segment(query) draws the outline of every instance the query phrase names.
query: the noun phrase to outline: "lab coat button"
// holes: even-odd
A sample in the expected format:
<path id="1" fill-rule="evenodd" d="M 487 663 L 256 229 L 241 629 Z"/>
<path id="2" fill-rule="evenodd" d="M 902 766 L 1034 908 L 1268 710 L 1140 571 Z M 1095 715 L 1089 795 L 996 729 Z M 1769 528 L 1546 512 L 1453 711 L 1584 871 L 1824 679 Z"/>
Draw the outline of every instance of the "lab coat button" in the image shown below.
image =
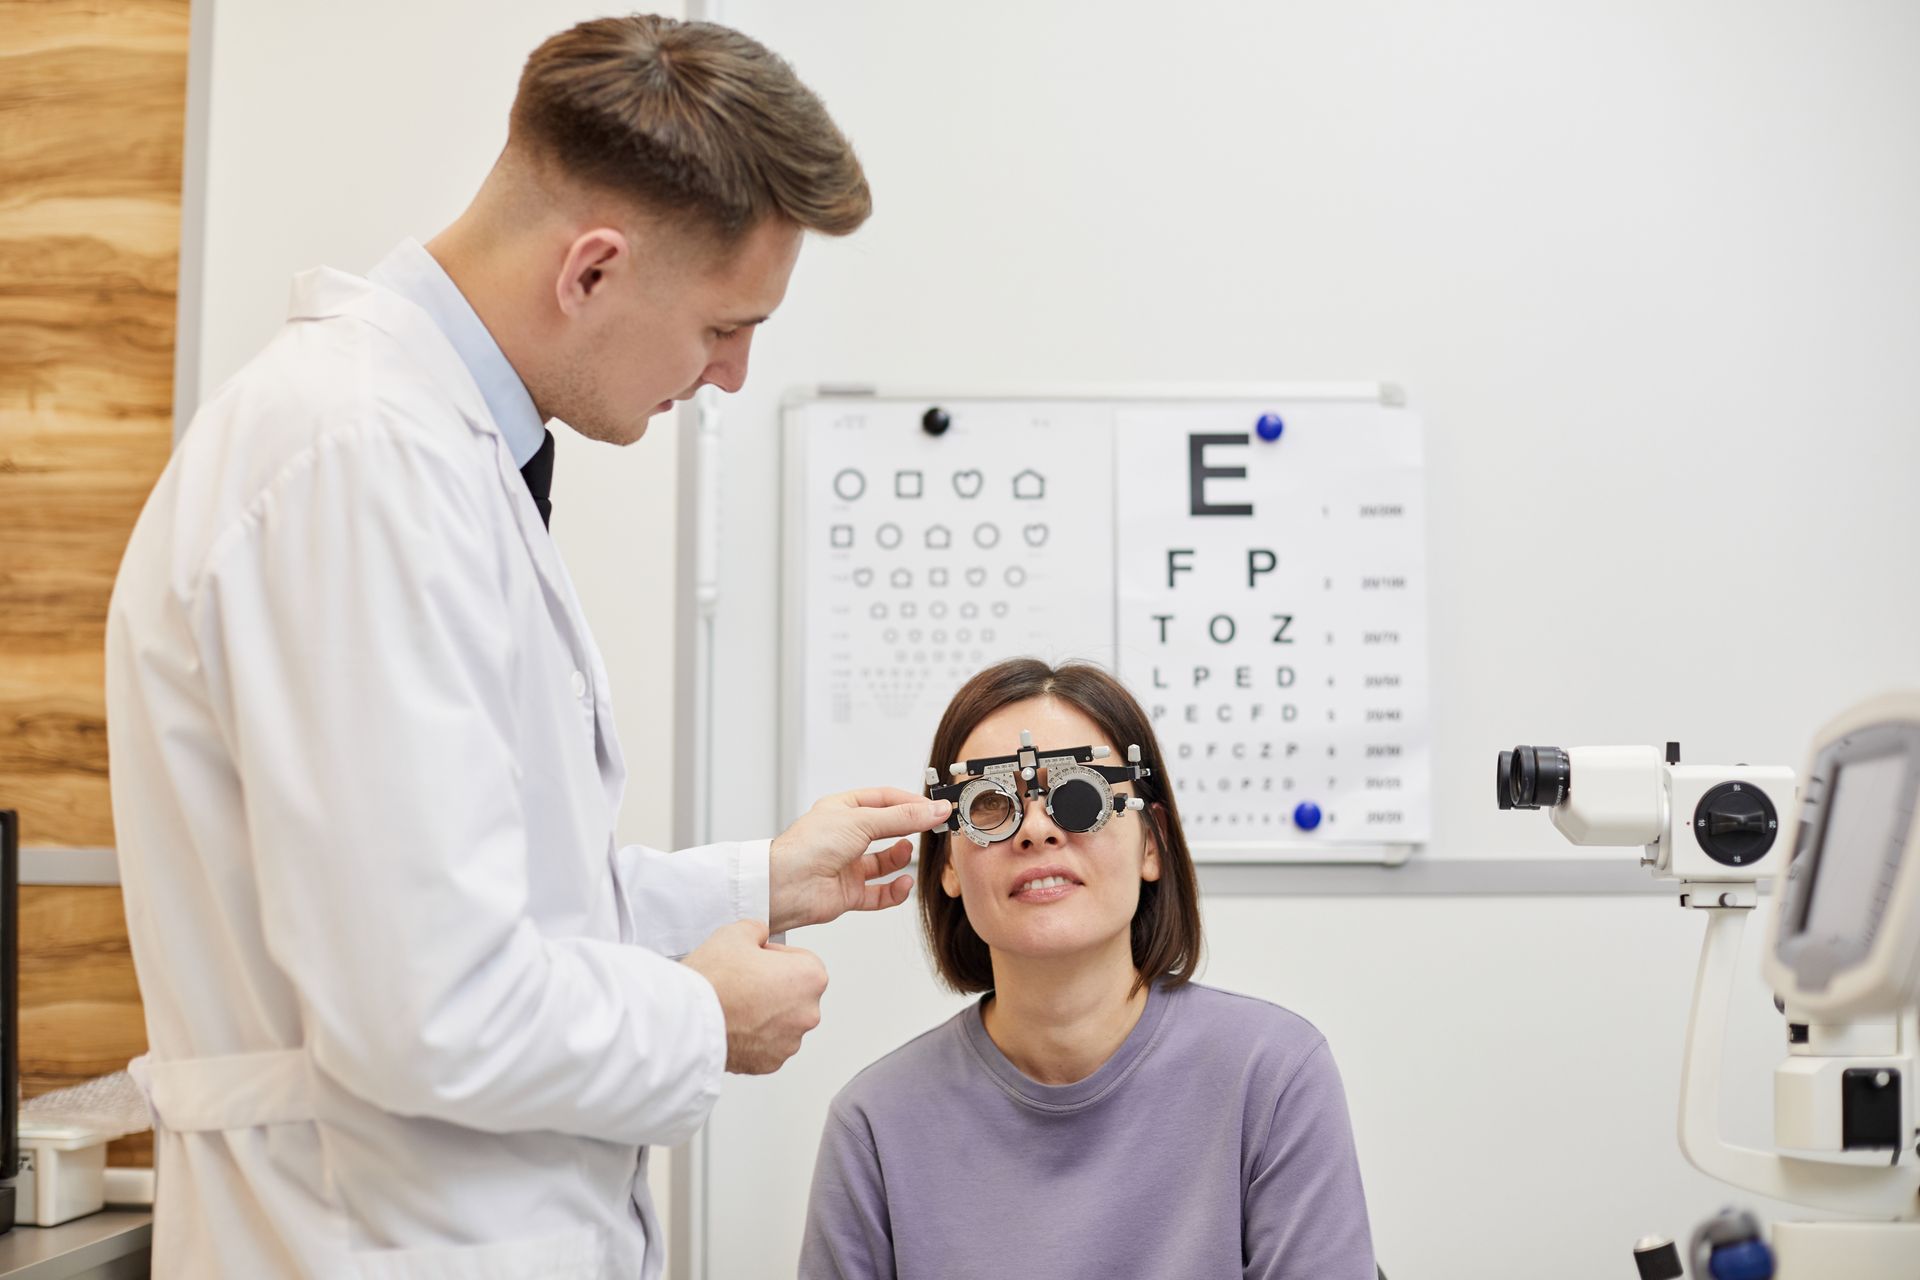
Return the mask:
<path id="1" fill-rule="evenodd" d="M 585 675 L 576 668 L 571 675 L 571 687 L 575 698 L 584 698 L 587 690 L 587 681 Z"/>

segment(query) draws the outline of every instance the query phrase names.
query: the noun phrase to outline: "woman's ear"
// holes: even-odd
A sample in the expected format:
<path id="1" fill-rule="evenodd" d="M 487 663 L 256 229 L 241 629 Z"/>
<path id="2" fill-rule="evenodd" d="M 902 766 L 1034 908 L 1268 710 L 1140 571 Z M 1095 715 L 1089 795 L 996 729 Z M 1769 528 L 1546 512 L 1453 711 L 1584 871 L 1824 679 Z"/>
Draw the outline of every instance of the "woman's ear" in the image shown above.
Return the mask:
<path id="1" fill-rule="evenodd" d="M 940 877 L 942 889 L 949 898 L 961 898 L 961 886 L 953 856 L 953 851 L 950 843 L 943 863 Z"/>
<path id="2" fill-rule="evenodd" d="M 1145 845 L 1142 862 L 1141 879 L 1148 882 L 1157 881 L 1161 875 L 1160 852 L 1165 846 L 1165 811 L 1162 805 L 1156 802 L 1149 805 L 1141 815 L 1145 820 Z"/>

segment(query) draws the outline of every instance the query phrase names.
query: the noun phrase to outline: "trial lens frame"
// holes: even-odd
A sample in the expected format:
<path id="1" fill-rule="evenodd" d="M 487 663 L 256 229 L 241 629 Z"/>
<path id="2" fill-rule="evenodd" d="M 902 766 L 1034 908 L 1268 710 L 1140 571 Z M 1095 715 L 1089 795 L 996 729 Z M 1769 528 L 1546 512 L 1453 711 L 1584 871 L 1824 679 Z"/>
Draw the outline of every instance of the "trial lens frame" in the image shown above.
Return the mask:
<path id="1" fill-rule="evenodd" d="M 1011 838 L 1021 828 L 1028 800 L 1041 799 L 1050 820 L 1063 829 L 1078 834 L 1096 833 L 1113 815 L 1145 809 L 1143 798 L 1113 795 L 1112 784 L 1137 782 L 1153 775 L 1151 769 L 1143 765 L 1138 744 L 1128 746 L 1126 766 L 1093 765 L 1111 753 L 1106 745 L 1041 750 L 1034 748 L 1031 731 L 1021 730 L 1021 749 L 1012 755 L 955 762 L 948 767 L 954 781 L 940 784 L 938 770 L 930 766 L 925 773 L 929 798 L 950 801 L 954 807 L 943 829 L 960 833 L 981 848 Z M 1040 768 L 1048 771 L 1045 785 L 1037 779 Z"/>

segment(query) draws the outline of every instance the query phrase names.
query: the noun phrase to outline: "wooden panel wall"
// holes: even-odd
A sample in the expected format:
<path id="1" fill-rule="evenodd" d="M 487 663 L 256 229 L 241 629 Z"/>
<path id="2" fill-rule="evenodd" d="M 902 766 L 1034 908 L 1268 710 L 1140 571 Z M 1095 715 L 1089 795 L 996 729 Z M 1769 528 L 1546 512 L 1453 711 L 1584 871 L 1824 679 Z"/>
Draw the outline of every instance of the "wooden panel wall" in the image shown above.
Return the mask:
<path id="1" fill-rule="evenodd" d="M 104 724 L 102 659 L 105 612 L 114 574 L 133 520 L 168 455 L 188 36 L 188 0 L 0 0 L 0 805 L 20 809 L 23 844 L 97 848 L 112 845 Z M 21 1048 L 23 1081 L 28 1095 L 119 1068 L 146 1044 L 118 889 L 29 886 L 21 892 Z M 139 1140 L 116 1147 L 115 1163 L 146 1163 L 149 1147 Z"/>

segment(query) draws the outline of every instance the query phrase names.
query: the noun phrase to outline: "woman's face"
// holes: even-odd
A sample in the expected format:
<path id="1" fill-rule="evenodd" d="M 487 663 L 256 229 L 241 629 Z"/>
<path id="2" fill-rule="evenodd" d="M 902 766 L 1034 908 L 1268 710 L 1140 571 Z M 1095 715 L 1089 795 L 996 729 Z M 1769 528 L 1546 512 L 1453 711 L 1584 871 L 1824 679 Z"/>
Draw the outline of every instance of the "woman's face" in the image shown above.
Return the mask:
<path id="1" fill-rule="evenodd" d="M 1160 878 L 1158 853 L 1150 834 L 1151 810 L 1112 816 L 1101 829 L 1086 835 L 1063 830 L 1050 820 L 1042 802 L 1029 798 L 1020 829 L 1008 839 L 980 848 L 958 833 L 950 835 L 941 889 L 962 901 L 971 927 L 995 953 L 1035 958 L 1060 958 L 1100 948 L 1127 934 L 1138 903 L 1141 881 Z M 1045 696 L 1009 705 L 981 722 L 961 746 L 960 759 L 1011 755 L 1019 750 L 1021 730 L 1030 730 L 1040 751 L 1092 745 L 1109 745 L 1116 764 L 1129 744 L 1108 742 L 1108 735 L 1072 703 Z M 1115 795 L 1132 794 L 1131 784 L 1114 784 Z"/>

